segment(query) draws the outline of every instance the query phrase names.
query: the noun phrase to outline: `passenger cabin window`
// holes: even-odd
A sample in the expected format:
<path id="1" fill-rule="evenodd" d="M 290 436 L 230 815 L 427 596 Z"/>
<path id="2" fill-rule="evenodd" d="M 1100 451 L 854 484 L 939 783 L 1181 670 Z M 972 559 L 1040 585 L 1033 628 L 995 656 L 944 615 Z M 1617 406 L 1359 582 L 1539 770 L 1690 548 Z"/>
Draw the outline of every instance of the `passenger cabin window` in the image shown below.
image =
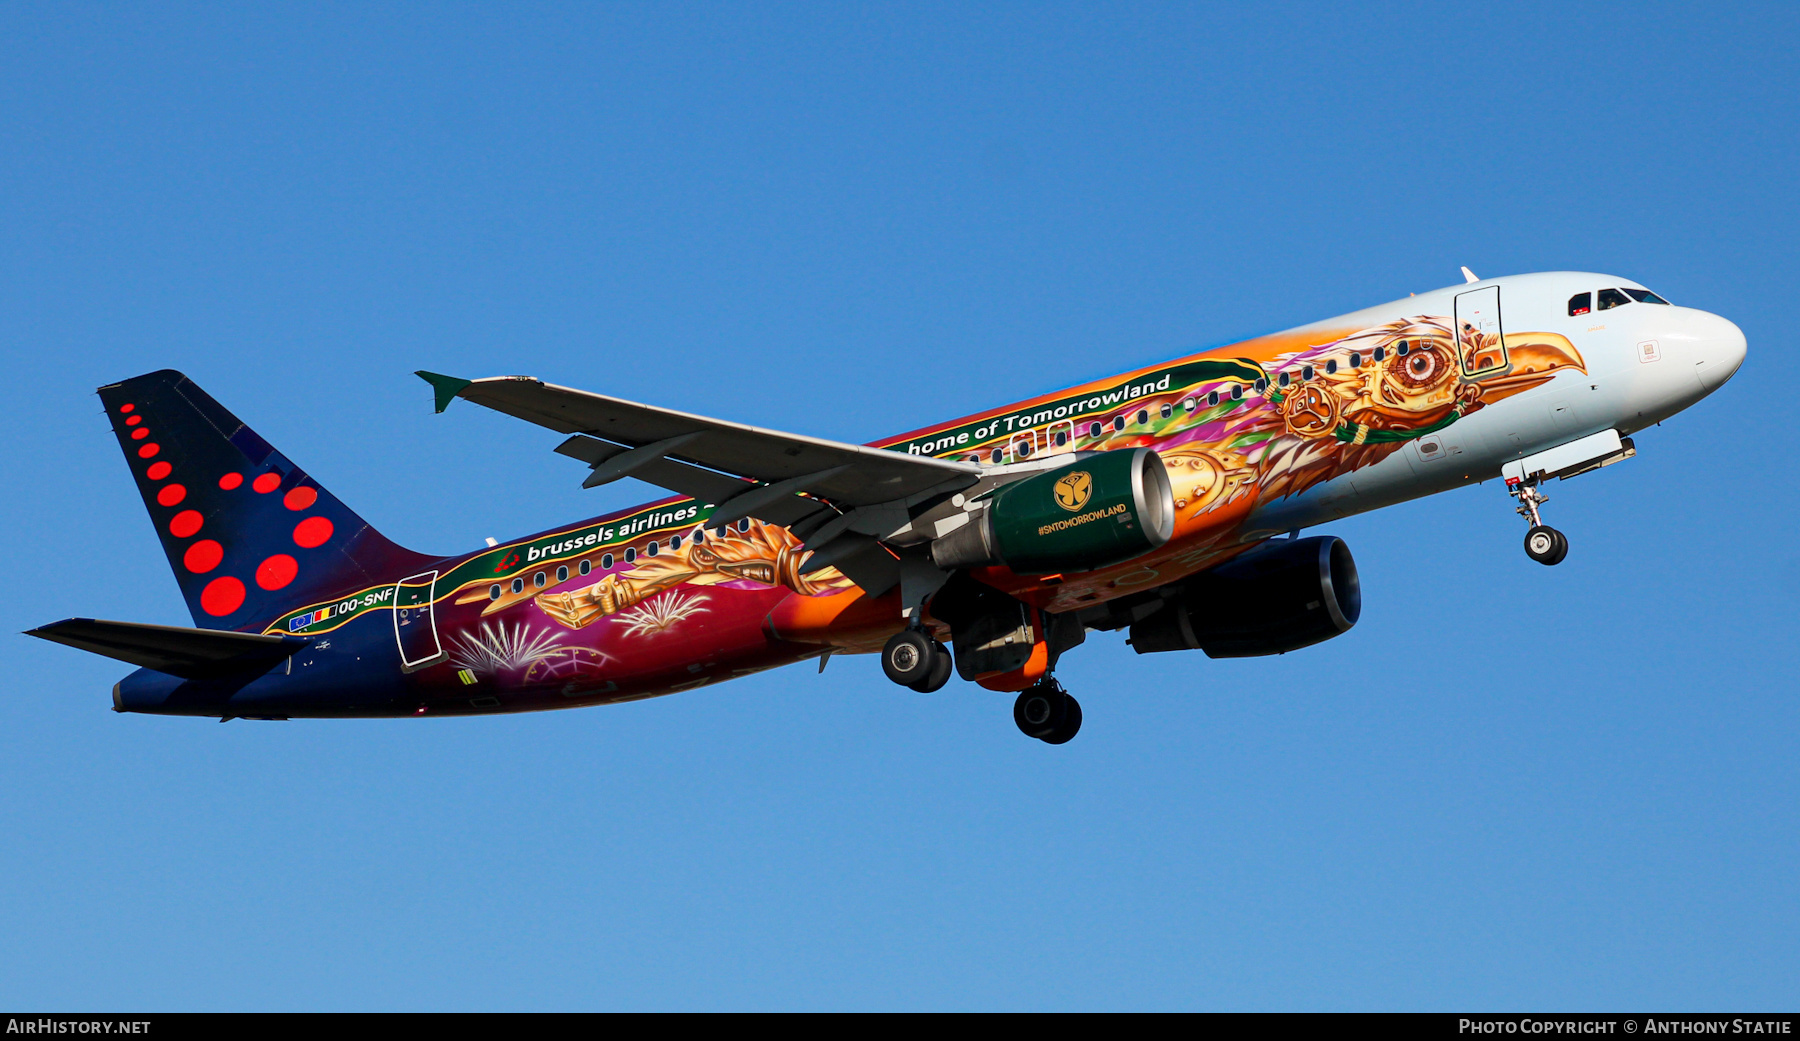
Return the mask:
<path id="1" fill-rule="evenodd" d="M 1231 396 L 1234 401 L 1242 399 L 1244 391 L 1243 384 L 1234 384 L 1231 389 Z"/>
<path id="2" fill-rule="evenodd" d="M 1385 350 L 1382 346 L 1377 346 L 1372 353 L 1372 360 L 1379 364 L 1385 360 Z"/>
<path id="3" fill-rule="evenodd" d="M 567 566 L 560 566 L 556 573 L 558 582 L 568 581 L 569 573 Z"/>
<path id="4" fill-rule="evenodd" d="M 1281 372 L 1278 377 L 1278 386 L 1285 388 L 1290 385 L 1291 379 L 1290 374 L 1286 372 Z"/>
<path id="5" fill-rule="evenodd" d="M 1126 419 L 1122 416 L 1116 416 L 1112 421 L 1112 427 L 1116 433 L 1124 430 L 1126 423 Z"/>
<path id="6" fill-rule="evenodd" d="M 1352 352 L 1349 356 L 1348 363 L 1351 368 L 1359 368 L 1362 363 L 1362 355 L 1358 352 Z"/>
<path id="7" fill-rule="evenodd" d="M 623 558 L 626 563 L 631 563 L 635 561 L 636 557 L 636 548 L 628 547 L 624 550 Z"/>
<path id="8" fill-rule="evenodd" d="M 682 537 L 678 535 L 670 537 L 669 542 L 669 547 L 671 551 L 676 551 L 680 548 Z"/>
<path id="9" fill-rule="evenodd" d="M 489 594 L 490 600 L 497 600 L 502 594 L 502 587 L 498 584 L 494 584 L 490 587 Z"/>
<path id="10" fill-rule="evenodd" d="M 1089 436 L 1095 438 L 1102 437 L 1103 425 L 1096 421 L 1090 423 L 1089 430 Z"/>
<path id="11" fill-rule="evenodd" d="M 1591 309 L 1592 294 L 1588 291 L 1574 295 L 1570 298 L 1568 304 L 1568 316 L 1578 316 L 1590 313 Z"/>
<path id="12" fill-rule="evenodd" d="M 1397 342 L 1396 347 L 1396 352 L 1398 356 L 1404 357 L 1409 353 L 1410 347 L 1408 341 L 1402 340 Z"/>
<path id="13" fill-rule="evenodd" d="M 1001 463 L 1003 456 L 1003 449 L 996 447 L 990 451 L 990 461 L 996 464 Z"/>
<path id="14" fill-rule="evenodd" d="M 534 587 L 542 588 L 546 583 L 546 575 L 542 572 L 534 573 L 533 580 Z"/>
<path id="15" fill-rule="evenodd" d="M 1171 417 L 1173 413 L 1173 405 L 1166 403 L 1161 405 L 1160 412 L 1162 418 L 1167 419 Z"/>
<path id="16" fill-rule="evenodd" d="M 1639 302 L 1654 304 L 1668 305 L 1668 301 L 1648 290 L 1625 288 L 1624 292 Z"/>
<path id="17" fill-rule="evenodd" d="M 1209 406 L 1216 406 L 1220 399 L 1218 390 L 1209 391 L 1207 399 Z M 1285 374 L 1283 380 L 1285 384 Z"/>
<path id="18" fill-rule="evenodd" d="M 1335 374 L 1339 368 L 1336 359 L 1329 359 L 1326 364 L 1325 370 L 1327 374 Z"/>
<path id="19" fill-rule="evenodd" d="M 602 556 L 601 565 L 602 569 L 610 569 L 614 566 L 615 560 L 614 554 L 607 553 Z"/>
<path id="20" fill-rule="evenodd" d="M 1609 288 L 1598 291 L 1598 310 L 1602 311 L 1631 303 L 1632 299 L 1615 288 Z"/>
<path id="21" fill-rule="evenodd" d="M 1303 381 L 1311 381 L 1314 377 L 1314 368 L 1310 365 L 1305 365 L 1302 370 L 1301 377 Z"/>
<path id="22" fill-rule="evenodd" d="M 524 581 L 522 577 L 515 577 L 511 583 L 511 591 L 516 594 L 522 592 L 524 585 Z"/>
<path id="23" fill-rule="evenodd" d="M 1257 394 L 1261 394 L 1265 392 L 1267 388 L 1268 382 L 1266 378 L 1260 378 L 1254 382 L 1253 388 Z"/>
<path id="24" fill-rule="evenodd" d="M 1147 425 L 1149 422 L 1149 415 L 1148 410 L 1140 409 L 1137 414 L 1136 420 L 1139 425 Z"/>
<path id="25" fill-rule="evenodd" d="M 579 574 L 585 576 L 591 572 L 592 564 L 589 559 L 584 559 L 579 562 L 578 569 Z"/>
<path id="26" fill-rule="evenodd" d="M 1194 398 L 1190 397 L 1183 400 L 1183 408 L 1189 413 L 1196 411 L 1198 403 Z"/>

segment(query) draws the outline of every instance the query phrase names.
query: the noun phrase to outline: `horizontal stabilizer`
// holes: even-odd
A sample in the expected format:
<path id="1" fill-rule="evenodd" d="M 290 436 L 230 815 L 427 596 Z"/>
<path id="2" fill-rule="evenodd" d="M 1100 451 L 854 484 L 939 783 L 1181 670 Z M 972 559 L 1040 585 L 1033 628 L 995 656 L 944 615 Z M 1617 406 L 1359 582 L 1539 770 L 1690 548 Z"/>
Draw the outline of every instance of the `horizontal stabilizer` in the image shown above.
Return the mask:
<path id="1" fill-rule="evenodd" d="M 309 641 L 303 637 L 266 635 L 91 619 L 76 618 L 59 621 L 26 632 L 30 635 L 168 674 L 193 679 L 213 677 L 271 665 L 303 648 Z"/>

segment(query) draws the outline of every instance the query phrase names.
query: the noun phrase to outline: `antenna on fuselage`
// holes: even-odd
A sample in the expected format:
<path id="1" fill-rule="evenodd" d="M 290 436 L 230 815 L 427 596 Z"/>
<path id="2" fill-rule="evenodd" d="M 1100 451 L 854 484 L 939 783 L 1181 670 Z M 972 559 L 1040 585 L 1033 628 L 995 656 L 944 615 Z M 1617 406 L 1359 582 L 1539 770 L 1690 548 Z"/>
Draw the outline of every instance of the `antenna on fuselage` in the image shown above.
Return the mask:
<path id="1" fill-rule="evenodd" d="M 1460 268 L 1462 274 L 1465 278 L 1465 283 L 1474 283 L 1481 280 L 1466 265 Z"/>

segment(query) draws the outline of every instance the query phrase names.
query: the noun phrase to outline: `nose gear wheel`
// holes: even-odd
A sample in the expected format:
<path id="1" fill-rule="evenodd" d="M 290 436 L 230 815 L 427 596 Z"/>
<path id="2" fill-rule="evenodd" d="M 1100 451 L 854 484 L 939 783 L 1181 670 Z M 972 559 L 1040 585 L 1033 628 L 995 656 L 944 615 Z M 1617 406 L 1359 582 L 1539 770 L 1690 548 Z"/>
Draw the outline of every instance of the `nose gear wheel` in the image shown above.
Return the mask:
<path id="1" fill-rule="evenodd" d="M 1524 540 L 1525 551 L 1531 559 L 1547 566 L 1558 564 L 1567 556 L 1569 544 L 1565 534 L 1541 522 L 1540 507 L 1549 500 L 1539 489 L 1539 480 L 1524 481 L 1508 479 L 1508 492 L 1520 503 L 1516 511 L 1532 524 Z"/>
<path id="2" fill-rule="evenodd" d="M 1528 532 L 1524 541 L 1525 551 L 1533 560 L 1546 565 L 1555 565 L 1565 558 L 1568 551 L 1568 542 L 1565 536 L 1558 530 L 1545 525 L 1535 525 Z"/>

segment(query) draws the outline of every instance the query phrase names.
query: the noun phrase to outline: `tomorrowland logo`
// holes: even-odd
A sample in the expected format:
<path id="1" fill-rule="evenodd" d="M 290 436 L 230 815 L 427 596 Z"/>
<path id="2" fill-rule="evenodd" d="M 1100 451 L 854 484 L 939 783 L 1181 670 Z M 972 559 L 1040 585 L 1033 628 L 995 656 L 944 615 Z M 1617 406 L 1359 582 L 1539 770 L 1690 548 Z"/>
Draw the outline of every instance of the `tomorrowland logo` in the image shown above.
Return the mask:
<path id="1" fill-rule="evenodd" d="M 1090 473 L 1077 471 L 1059 478 L 1054 484 L 1053 493 L 1058 505 L 1067 511 L 1076 512 L 1086 505 L 1092 495 L 1093 483 Z"/>

